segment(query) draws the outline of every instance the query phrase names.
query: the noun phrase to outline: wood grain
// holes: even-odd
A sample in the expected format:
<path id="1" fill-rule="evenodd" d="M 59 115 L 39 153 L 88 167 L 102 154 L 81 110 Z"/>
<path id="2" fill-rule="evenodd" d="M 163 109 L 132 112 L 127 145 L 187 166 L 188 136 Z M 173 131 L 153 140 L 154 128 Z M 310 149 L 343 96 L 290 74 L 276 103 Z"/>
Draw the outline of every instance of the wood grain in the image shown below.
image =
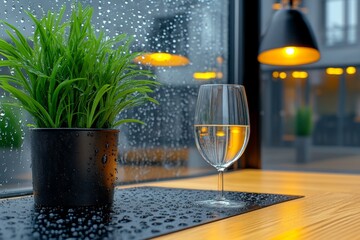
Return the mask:
<path id="1" fill-rule="evenodd" d="M 360 239 L 360 176 L 356 175 L 287 172 L 255 170 L 243 170 L 225 174 L 225 190 L 287 194 L 304 195 L 305 197 L 247 213 L 160 237 L 157 239 L 275 239 L 352 239 Z M 194 178 L 163 182 L 149 183 L 142 185 L 199 189 L 215 189 L 217 177 L 212 175 L 206 177 Z"/>

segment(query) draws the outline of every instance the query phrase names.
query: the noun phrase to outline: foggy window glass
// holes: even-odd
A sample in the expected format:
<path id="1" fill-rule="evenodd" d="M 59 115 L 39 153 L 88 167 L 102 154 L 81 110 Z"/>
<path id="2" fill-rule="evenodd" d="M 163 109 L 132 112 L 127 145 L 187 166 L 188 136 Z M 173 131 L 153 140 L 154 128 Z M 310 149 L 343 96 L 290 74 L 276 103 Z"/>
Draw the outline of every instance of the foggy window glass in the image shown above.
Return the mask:
<path id="1" fill-rule="evenodd" d="M 151 70 L 156 76 L 156 81 L 161 83 L 152 96 L 159 101 L 159 105 L 149 104 L 121 114 L 127 117 L 138 118 L 146 124 L 124 124 L 120 128 L 118 171 L 118 184 L 167 178 L 204 174 L 214 171 L 200 156 L 194 144 L 193 131 L 193 117 L 198 88 L 203 83 L 227 83 L 228 31 L 228 0 L 181 0 L 177 1 L 163 0 L 136 0 L 116 1 L 84 0 L 80 1 L 84 6 L 89 5 L 94 7 L 93 23 L 97 32 L 104 31 L 109 37 L 124 33 L 133 37 L 132 51 L 147 53 L 154 52 L 163 52 L 180 55 L 188 59 L 188 63 L 177 66 L 156 66 L 139 63 L 139 68 Z M 24 111 L 11 106 L 2 105 L 1 102 L 9 100 L 9 96 L 1 90 L 0 118 L 0 195 L 9 195 L 15 192 L 31 189 L 31 164 L 29 144 L 28 124 L 32 123 L 31 117 Z M 29 11 L 40 18 L 49 11 L 58 12 L 61 6 L 66 5 L 65 18 L 69 16 L 72 0 L 64 1 L 46 1 L 34 0 L 30 1 L 4 0 L 1 5 L 0 19 L 7 21 L 19 28 L 25 36 L 31 36 L 35 28 L 24 11 Z M 5 26 L 1 23 L 0 37 L 6 38 Z M 12 74 L 6 68 L 0 68 L 1 73 Z"/>

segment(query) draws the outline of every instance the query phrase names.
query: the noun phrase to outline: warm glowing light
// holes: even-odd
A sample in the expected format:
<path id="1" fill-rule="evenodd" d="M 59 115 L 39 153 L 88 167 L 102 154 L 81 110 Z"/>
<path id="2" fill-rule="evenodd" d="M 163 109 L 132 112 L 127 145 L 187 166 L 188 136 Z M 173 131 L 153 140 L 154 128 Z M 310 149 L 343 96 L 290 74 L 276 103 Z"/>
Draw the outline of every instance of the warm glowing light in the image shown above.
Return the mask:
<path id="1" fill-rule="evenodd" d="M 201 127 L 201 133 L 207 133 L 208 132 L 208 128 L 206 127 Z"/>
<path id="2" fill-rule="evenodd" d="M 200 136 L 205 137 L 203 136 L 208 136 L 208 128 L 206 127 L 201 127 L 200 132 Z"/>
<path id="3" fill-rule="evenodd" d="M 217 63 L 221 65 L 222 64 L 224 63 L 224 58 L 220 56 L 219 55 L 216 59 Z"/>
<path id="4" fill-rule="evenodd" d="M 274 71 L 272 74 L 273 78 L 278 78 L 279 76 L 279 72 L 278 71 Z"/>
<path id="5" fill-rule="evenodd" d="M 237 134 L 241 132 L 240 130 L 242 130 L 238 127 L 232 127 L 231 129 L 231 133 Z"/>
<path id="6" fill-rule="evenodd" d="M 346 73 L 349 74 L 355 74 L 356 72 L 356 67 L 351 66 L 346 68 Z"/>
<path id="7" fill-rule="evenodd" d="M 304 71 L 295 71 L 292 73 L 292 77 L 295 78 L 306 78 L 308 77 L 308 73 Z"/>
<path id="8" fill-rule="evenodd" d="M 280 3 L 275 3 L 272 5 L 272 9 L 274 10 L 278 10 L 282 9 L 282 4 Z"/>
<path id="9" fill-rule="evenodd" d="M 225 136 L 225 132 L 223 130 L 219 130 L 216 132 L 216 136 L 220 137 L 224 137 Z"/>
<path id="10" fill-rule="evenodd" d="M 193 74 L 193 78 L 199 80 L 206 80 L 213 79 L 217 78 L 217 73 L 215 72 L 196 72 Z"/>
<path id="11" fill-rule="evenodd" d="M 167 53 L 154 53 L 150 55 L 150 58 L 154 61 L 169 61 L 171 58 L 171 54 Z"/>
<path id="12" fill-rule="evenodd" d="M 342 75 L 343 73 L 343 69 L 341 68 L 327 68 L 326 71 L 327 74 L 330 75 Z"/>
<path id="13" fill-rule="evenodd" d="M 285 47 L 284 50 L 287 55 L 291 55 L 290 56 L 295 54 L 295 47 Z"/>
<path id="14" fill-rule="evenodd" d="M 157 53 L 147 53 L 143 55 L 139 56 L 134 59 L 134 62 L 145 65 L 156 66 L 160 67 L 175 66 L 184 66 L 190 63 L 188 58 L 184 57 L 184 56 L 166 53 L 159 52 Z"/>
<path id="15" fill-rule="evenodd" d="M 285 79 L 287 76 L 288 75 L 284 72 L 281 72 L 279 75 L 279 76 L 281 79 Z"/>
<path id="16" fill-rule="evenodd" d="M 307 64 L 318 61 L 320 58 L 320 52 L 314 48 L 302 47 L 288 46 L 290 47 L 271 49 L 261 52 L 258 56 L 258 60 L 260 63 L 279 66 L 293 66 L 298 65 Z"/>
<path id="17" fill-rule="evenodd" d="M 240 150 L 242 148 L 246 138 L 246 133 L 248 129 L 248 127 L 246 126 L 231 126 L 230 131 L 230 137 L 228 145 L 228 151 L 227 158 L 229 159 L 234 159 L 239 152 L 239 148 Z"/>

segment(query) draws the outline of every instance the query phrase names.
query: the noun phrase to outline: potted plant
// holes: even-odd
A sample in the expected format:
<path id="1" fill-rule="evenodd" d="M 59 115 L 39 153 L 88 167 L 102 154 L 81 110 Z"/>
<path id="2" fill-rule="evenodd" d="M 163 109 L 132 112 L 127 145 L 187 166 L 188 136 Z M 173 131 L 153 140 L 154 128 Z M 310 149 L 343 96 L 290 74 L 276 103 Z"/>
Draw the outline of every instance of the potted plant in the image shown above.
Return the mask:
<path id="1" fill-rule="evenodd" d="M 118 131 L 115 127 L 126 122 L 142 122 L 136 119 L 117 119 L 120 112 L 150 102 L 158 102 L 148 95 L 157 84 L 150 72 L 139 68 L 132 60 L 140 54 L 130 52 L 131 39 L 124 34 L 109 38 L 101 30 L 98 34 L 91 22 L 94 9 L 77 4 L 72 7 L 69 19 L 64 20 L 65 6 L 56 14 L 49 12 L 41 20 L 27 12 L 35 27 L 33 35 L 28 39 L 15 27 L 6 22 L 2 22 L 11 30 L 6 32 L 12 43 L 0 38 L 0 52 L 6 59 L 1 61 L 0 65 L 9 67 L 14 74 L 0 76 L 0 87 L 19 100 L 19 105 L 30 113 L 35 121 L 31 130 L 31 151 L 34 199 L 36 205 L 47 206 L 83 206 L 112 204 L 116 171 Z"/>
<path id="2" fill-rule="evenodd" d="M 304 106 L 298 109 L 296 113 L 295 120 L 295 124 L 296 144 L 295 142 L 296 148 L 296 162 L 300 163 L 304 163 L 309 162 L 310 158 L 311 136 L 313 127 L 312 118 L 312 112 L 310 107 Z"/>

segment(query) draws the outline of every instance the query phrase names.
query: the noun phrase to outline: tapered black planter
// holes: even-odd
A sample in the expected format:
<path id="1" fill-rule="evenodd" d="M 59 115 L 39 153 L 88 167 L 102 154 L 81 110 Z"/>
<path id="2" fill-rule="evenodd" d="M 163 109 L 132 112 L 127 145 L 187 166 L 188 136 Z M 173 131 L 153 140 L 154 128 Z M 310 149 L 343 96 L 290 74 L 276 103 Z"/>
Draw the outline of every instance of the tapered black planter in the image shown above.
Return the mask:
<path id="1" fill-rule="evenodd" d="M 41 129 L 31 129 L 31 148 L 33 187 L 35 204 L 39 206 L 59 206 L 66 207 L 89 206 L 100 206 L 112 204 L 114 192 L 114 185 L 116 177 L 117 144 L 119 131 L 111 129 L 51 129 L 41 128 Z"/>

